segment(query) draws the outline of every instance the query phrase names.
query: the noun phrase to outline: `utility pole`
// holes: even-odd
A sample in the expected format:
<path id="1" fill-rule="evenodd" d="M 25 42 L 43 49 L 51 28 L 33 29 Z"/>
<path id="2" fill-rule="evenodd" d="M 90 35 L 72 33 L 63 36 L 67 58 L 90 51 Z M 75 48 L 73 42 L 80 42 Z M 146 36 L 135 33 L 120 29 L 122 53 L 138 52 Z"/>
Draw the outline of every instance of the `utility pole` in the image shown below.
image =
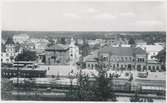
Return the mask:
<path id="1" fill-rule="evenodd" d="M 19 68 L 18 61 L 16 62 L 17 64 L 17 95 L 18 97 L 17 98 L 19 99 Z"/>

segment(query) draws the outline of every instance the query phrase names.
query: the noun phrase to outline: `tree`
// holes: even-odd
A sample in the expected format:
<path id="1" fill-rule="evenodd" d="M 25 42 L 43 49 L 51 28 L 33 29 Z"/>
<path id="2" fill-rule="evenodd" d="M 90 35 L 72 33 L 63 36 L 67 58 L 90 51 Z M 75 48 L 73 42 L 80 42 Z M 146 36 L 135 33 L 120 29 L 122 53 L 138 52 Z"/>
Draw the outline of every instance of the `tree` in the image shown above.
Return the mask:
<path id="1" fill-rule="evenodd" d="M 49 39 L 49 42 L 47 46 L 49 47 L 55 44 L 55 41 L 53 39 Z"/>
<path id="2" fill-rule="evenodd" d="M 162 50 L 158 53 L 156 57 L 159 61 L 160 62 L 164 64 L 166 61 L 166 50 L 164 49 Z"/>
<path id="3" fill-rule="evenodd" d="M 80 69 L 80 72 L 78 76 L 78 83 L 79 87 L 78 88 L 78 92 L 77 97 L 78 95 L 79 100 L 84 100 L 91 101 L 89 100 L 103 101 L 107 101 L 109 99 L 113 100 L 111 101 L 116 101 L 116 97 L 114 93 L 112 91 L 112 77 L 108 78 L 107 75 L 107 71 L 110 69 L 105 67 L 107 66 L 104 65 L 107 65 L 103 62 L 104 60 L 104 58 L 99 56 L 97 59 L 96 57 L 97 63 L 98 64 L 96 69 L 98 73 L 98 75 L 94 75 L 94 79 L 96 80 L 90 80 L 89 76 L 88 75 L 84 75 Z"/>
<path id="4" fill-rule="evenodd" d="M 128 42 L 130 45 L 135 45 L 136 44 L 133 38 L 130 38 Z"/>
<path id="5" fill-rule="evenodd" d="M 93 92 L 90 84 L 88 75 L 84 75 L 82 72 L 82 70 L 80 70 L 78 77 L 78 86 L 79 84 L 78 88 L 77 97 L 78 97 L 80 101 L 88 101 L 92 100 L 94 95 L 93 96 Z"/>
<path id="6" fill-rule="evenodd" d="M 95 97 L 96 97 L 98 101 L 105 101 L 109 99 L 109 97 L 112 101 L 116 101 L 116 97 L 114 93 L 112 91 L 112 76 L 111 78 L 107 78 L 107 72 L 109 68 L 105 68 L 105 64 L 106 65 L 103 61 L 104 61 L 104 59 L 101 55 L 101 57 L 96 58 L 97 62 L 98 65 L 96 69 L 98 72 L 98 76 L 94 78 L 96 78 L 96 83 L 94 87 L 94 89 Z"/>
<path id="7" fill-rule="evenodd" d="M 27 50 L 23 50 L 23 52 L 17 55 L 15 59 L 15 61 L 35 61 L 37 58 L 36 52 Z"/>
<path id="8" fill-rule="evenodd" d="M 166 49 L 164 49 L 160 51 L 156 56 L 156 58 L 160 61 L 158 62 L 162 63 L 162 70 L 166 70 L 165 64 L 166 62 Z"/>
<path id="9" fill-rule="evenodd" d="M 64 37 L 62 37 L 60 43 L 62 44 L 66 44 L 66 41 Z"/>
<path id="10" fill-rule="evenodd" d="M 140 102 L 140 97 L 138 95 L 138 91 L 135 91 L 135 95 L 130 98 L 130 101 L 133 102 Z"/>

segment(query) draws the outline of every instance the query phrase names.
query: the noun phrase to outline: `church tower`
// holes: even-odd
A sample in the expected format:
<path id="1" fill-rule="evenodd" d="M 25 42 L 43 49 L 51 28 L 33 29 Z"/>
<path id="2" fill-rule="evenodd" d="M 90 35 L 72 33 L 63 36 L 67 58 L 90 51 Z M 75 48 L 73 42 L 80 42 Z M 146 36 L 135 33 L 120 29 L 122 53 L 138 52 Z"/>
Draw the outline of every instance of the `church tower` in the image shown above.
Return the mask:
<path id="1" fill-rule="evenodd" d="M 6 42 L 5 45 L 5 52 L 10 53 L 15 53 L 15 44 L 12 38 L 10 37 L 9 37 Z"/>

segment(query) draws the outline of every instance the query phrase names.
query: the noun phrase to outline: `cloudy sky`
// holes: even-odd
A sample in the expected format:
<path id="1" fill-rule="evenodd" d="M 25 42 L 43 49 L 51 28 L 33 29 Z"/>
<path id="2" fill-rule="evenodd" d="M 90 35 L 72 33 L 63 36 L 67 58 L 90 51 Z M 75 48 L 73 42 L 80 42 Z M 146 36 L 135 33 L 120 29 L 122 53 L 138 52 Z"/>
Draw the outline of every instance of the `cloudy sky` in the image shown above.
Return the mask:
<path id="1" fill-rule="evenodd" d="M 15 30 L 38 31 L 165 31 L 165 4 L 162 2 L 73 2 L 45 2 L 34 2 L 4 2 L 2 5 L 2 30 Z"/>

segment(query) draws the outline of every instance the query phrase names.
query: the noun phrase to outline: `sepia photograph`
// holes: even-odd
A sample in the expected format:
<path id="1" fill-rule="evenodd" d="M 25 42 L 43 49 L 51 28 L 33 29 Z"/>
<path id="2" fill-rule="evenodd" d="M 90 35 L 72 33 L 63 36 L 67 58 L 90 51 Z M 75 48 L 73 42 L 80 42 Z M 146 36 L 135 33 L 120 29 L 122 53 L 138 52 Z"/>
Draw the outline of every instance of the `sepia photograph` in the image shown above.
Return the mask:
<path id="1" fill-rule="evenodd" d="M 102 101 L 117 102 L 141 102 L 166 103 L 166 37 L 165 2 L 159 1 L 141 1 L 136 2 L 130 1 L 126 2 L 100 1 L 101 2 L 94 1 L 88 2 L 68 1 L 64 2 L 60 1 L 33 1 L 21 2 L 23 1 L 7 2 L 3 1 L 2 4 L 2 19 L 1 42 L 1 100 L 4 101 L 82 101 L 92 101 L 97 102 Z"/>

